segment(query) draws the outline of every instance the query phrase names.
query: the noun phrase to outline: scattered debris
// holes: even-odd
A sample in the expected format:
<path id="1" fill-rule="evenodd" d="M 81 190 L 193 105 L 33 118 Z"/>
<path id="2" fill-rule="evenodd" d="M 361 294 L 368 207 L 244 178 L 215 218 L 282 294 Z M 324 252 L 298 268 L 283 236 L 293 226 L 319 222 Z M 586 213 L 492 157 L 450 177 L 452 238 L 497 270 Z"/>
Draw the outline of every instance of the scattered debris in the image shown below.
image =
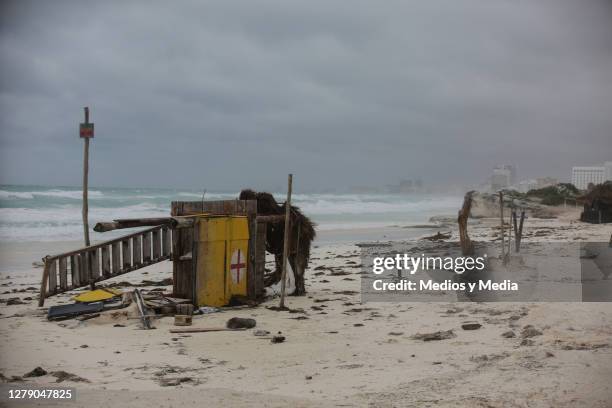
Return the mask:
<path id="1" fill-rule="evenodd" d="M 74 301 L 79 302 L 86 303 L 90 303 L 109 300 L 118 297 L 122 296 L 122 291 L 117 289 L 107 288 L 101 288 L 94 290 L 83 292 L 73 298 Z"/>
<path id="2" fill-rule="evenodd" d="M 393 336 L 401 336 L 405 333 L 403 332 L 389 332 L 388 335 Z"/>
<path id="3" fill-rule="evenodd" d="M 226 328 L 222 327 L 210 328 L 198 328 L 190 327 L 192 328 L 170 329 L 169 330 L 170 333 L 193 333 L 206 332 L 229 331 L 243 331 L 247 329 L 236 328 L 238 329 Z"/>
<path id="4" fill-rule="evenodd" d="M 344 290 L 342 291 L 336 291 L 332 292 L 333 294 L 342 295 L 355 295 L 359 294 L 359 292 L 351 290 Z"/>
<path id="5" fill-rule="evenodd" d="M 191 326 L 192 322 L 192 316 L 190 315 L 180 315 L 178 314 L 174 316 L 174 325 L 177 326 Z"/>
<path id="6" fill-rule="evenodd" d="M 270 332 L 266 330 L 258 329 L 259 330 L 255 330 L 253 333 L 254 336 L 266 336 L 270 334 Z"/>
<path id="7" fill-rule="evenodd" d="M 177 386 L 183 383 L 189 383 L 193 381 L 192 378 L 188 377 L 181 377 L 177 378 L 162 378 L 158 380 L 160 386 L 166 387 L 169 386 Z"/>
<path id="8" fill-rule="evenodd" d="M 434 333 L 423 333 L 425 334 L 418 333 L 412 336 L 412 339 L 426 341 L 433 341 L 449 339 L 456 337 L 452 329 L 451 330 L 432 332 Z"/>
<path id="9" fill-rule="evenodd" d="M 153 328 L 151 324 L 149 313 L 148 309 L 142 296 L 142 294 L 139 289 L 135 289 L 133 293 L 133 297 L 138 309 L 143 326 L 144 329 L 151 329 Z"/>
<path id="10" fill-rule="evenodd" d="M 607 343 L 588 343 L 584 342 L 576 343 L 578 342 L 565 343 L 561 340 L 557 340 L 556 343 L 560 345 L 562 350 L 593 350 L 603 348 L 608 348 L 610 345 Z"/>
<path id="11" fill-rule="evenodd" d="M 505 338 L 515 338 L 516 336 L 515 332 L 511 330 L 504 332 L 501 336 Z"/>
<path id="12" fill-rule="evenodd" d="M 331 276 L 342 276 L 349 275 L 352 273 L 341 270 L 330 270 L 332 271 L 328 274 Z"/>
<path id="13" fill-rule="evenodd" d="M 23 378 L 38 377 L 40 377 L 48 374 L 46 370 L 45 370 L 39 366 L 27 373 L 23 376 Z"/>
<path id="14" fill-rule="evenodd" d="M 220 309 L 215 307 L 211 307 L 205 306 L 199 308 L 199 312 L 202 314 L 210 314 L 220 312 Z"/>
<path id="15" fill-rule="evenodd" d="M 521 333 L 521 337 L 525 339 L 541 335 L 543 334 L 542 332 L 536 329 L 531 325 L 525 325 Z"/>
<path id="16" fill-rule="evenodd" d="M 104 306 L 102 302 L 97 302 L 88 304 L 82 303 L 75 303 L 66 305 L 52 306 L 49 308 L 47 318 L 49 320 L 63 320 L 76 317 L 82 315 L 96 313 L 102 311 Z"/>
<path id="17" fill-rule="evenodd" d="M 82 321 L 84 321 L 92 319 L 100 316 L 100 313 L 95 313 L 91 314 L 84 315 L 77 317 L 77 320 Z"/>
<path id="18" fill-rule="evenodd" d="M 343 364 L 345 365 L 341 365 L 337 366 L 337 368 L 344 369 L 354 369 L 363 367 L 363 364 Z"/>
<path id="19" fill-rule="evenodd" d="M 59 370 L 61 371 L 56 371 L 49 373 L 53 376 L 57 378 L 56 383 L 59 383 L 64 381 L 81 382 L 90 383 L 90 381 L 84 378 L 74 374 L 66 372 L 67 371 Z"/>
<path id="20" fill-rule="evenodd" d="M 451 237 L 451 232 L 446 233 L 442 233 L 438 232 L 437 233 L 431 236 L 424 237 L 422 238 L 423 240 L 436 241 L 448 239 L 452 238 Z"/>
<path id="21" fill-rule="evenodd" d="M 271 343 L 275 344 L 278 343 L 282 343 L 286 340 L 285 335 L 284 337 L 280 331 L 279 330 L 278 334 L 273 336 L 271 340 Z"/>
<path id="22" fill-rule="evenodd" d="M 472 322 L 474 323 L 465 323 L 461 325 L 462 329 L 465 330 L 476 330 L 482 327 L 483 326 L 479 323 L 478 323 Z"/>

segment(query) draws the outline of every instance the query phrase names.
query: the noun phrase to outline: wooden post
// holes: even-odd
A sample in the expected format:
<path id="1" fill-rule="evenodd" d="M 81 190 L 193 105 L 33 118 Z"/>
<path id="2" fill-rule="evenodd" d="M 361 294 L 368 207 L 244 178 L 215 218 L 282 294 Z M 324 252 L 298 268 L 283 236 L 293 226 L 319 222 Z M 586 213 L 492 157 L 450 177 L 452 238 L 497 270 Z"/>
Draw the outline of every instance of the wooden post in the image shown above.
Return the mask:
<path id="1" fill-rule="evenodd" d="M 515 239 L 515 252 L 519 252 L 519 245 L 520 237 L 518 231 L 517 217 L 517 213 L 516 209 L 513 208 L 511 212 L 511 220 L 512 222 Z"/>
<path id="2" fill-rule="evenodd" d="M 501 243 L 502 253 L 501 251 L 502 259 L 505 260 L 505 249 L 504 228 L 503 207 L 503 192 L 501 191 L 499 192 L 500 206 L 500 221 Z"/>
<path id="3" fill-rule="evenodd" d="M 89 145 L 89 137 L 84 137 L 84 151 L 83 174 L 83 203 L 82 214 L 84 234 L 84 240 L 85 246 L 90 246 L 89 230 L 88 221 L 88 167 Z M 85 106 L 84 110 L 85 118 L 85 124 L 89 124 L 89 108 Z"/>
<path id="4" fill-rule="evenodd" d="M 44 258 L 44 267 L 43 274 L 40 291 L 38 305 L 41 308 L 44 304 L 47 288 L 50 265 L 50 263 L 46 261 L 48 260 Z"/>
<path id="5" fill-rule="evenodd" d="M 286 211 L 285 215 L 283 256 L 282 263 L 281 289 L 280 308 L 284 308 L 286 306 L 284 305 L 286 286 L 287 260 L 289 250 L 290 230 L 291 226 L 290 224 L 291 204 L 292 182 L 292 174 L 288 174 L 288 187 L 287 198 L 285 203 Z"/>
<path id="6" fill-rule="evenodd" d="M 512 234 L 512 229 L 510 224 L 511 224 L 512 213 L 513 209 L 509 218 L 509 222 L 508 241 L 508 245 L 506 254 L 509 258 L 511 252 Z"/>
<path id="7" fill-rule="evenodd" d="M 518 232 L 518 237 L 516 249 L 516 253 L 520 251 L 520 246 L 522 238 L 523 225 L 525 216 L 525 211 L 523 208 L 521 211 L 521 217 Z"/>
<path id="8" fill-rule="evenodd" d="M 474 246 L 469 237 L 467 231 L 467 224 L 471 209 L 472 203 L 472 197 L 475 192 L 471 191 L 465 194 L 463 205 L 458 214 L 458 218 L 459 234 L 462 251 L 463 256 L 474 255 Z"/>

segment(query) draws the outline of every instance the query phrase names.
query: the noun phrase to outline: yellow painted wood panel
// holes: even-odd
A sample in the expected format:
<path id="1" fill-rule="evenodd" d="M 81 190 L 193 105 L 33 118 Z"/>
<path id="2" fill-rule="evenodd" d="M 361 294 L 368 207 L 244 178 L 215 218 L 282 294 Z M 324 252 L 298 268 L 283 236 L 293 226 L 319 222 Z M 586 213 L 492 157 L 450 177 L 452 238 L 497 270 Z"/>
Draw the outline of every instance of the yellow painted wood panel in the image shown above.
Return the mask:
<path id="1" fill-rule="evenodd" d="M 248 248 L 249 238 L 248 221 L 246 217 L 232 216 L 225 217 L 213 216 L 215 217 L 205 216 L 198 219 L 199 232 L 197 244 L 196 265 L 196 285 L 197 305 L 202 306 L 220 306 L 227 305 L 233 295 L 247 296 L 247 288 Z"/>

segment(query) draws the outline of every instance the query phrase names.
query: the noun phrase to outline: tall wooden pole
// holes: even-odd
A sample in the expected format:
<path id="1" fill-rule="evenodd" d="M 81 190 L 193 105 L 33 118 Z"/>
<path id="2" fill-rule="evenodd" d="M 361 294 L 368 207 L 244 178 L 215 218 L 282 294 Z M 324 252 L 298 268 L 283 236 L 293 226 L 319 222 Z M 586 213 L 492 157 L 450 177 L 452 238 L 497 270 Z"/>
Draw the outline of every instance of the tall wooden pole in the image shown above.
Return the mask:
<path id="1" fill-rule="evenodd" d="M 84 137 L 84 151 L 83 174 L 83 203 L 82 214 L 84 234 L 84 240 L 85 246 L 90 246 L 89 230 L 88 221 L 88 167 L 89 145 L 89 137 Z M 85 118 L 85 124 L 89 124 L 89 108 L 85 106 L 84 110 Z"/>
<path id="2" fill-rule="evenodd" d="M 503 192 L 501 191 L 499 192 L 500 206 L 500 223 L 501 239 L 502 259 L 505 264 L 505 246 L 504 229 L 504 225 L 503 204 Z"/>
<path id="3" fill-rule="evenodd" d="M 280 308 L 285 308 L 284 300 L 285 301 L 286 284 L 287 264 L 287 260 L 289 252 L 290 245 L 290 230 L 291 226 L 290 223 L 291 205 L 292 183 L 292 174 L 288 174 L 288 185 L 287 198 L 285 203 L 286 211 L 285 215 L 284 232 L 284 238 L 283 255 L 282 266 L 281 285 L 281 289 Z"/>

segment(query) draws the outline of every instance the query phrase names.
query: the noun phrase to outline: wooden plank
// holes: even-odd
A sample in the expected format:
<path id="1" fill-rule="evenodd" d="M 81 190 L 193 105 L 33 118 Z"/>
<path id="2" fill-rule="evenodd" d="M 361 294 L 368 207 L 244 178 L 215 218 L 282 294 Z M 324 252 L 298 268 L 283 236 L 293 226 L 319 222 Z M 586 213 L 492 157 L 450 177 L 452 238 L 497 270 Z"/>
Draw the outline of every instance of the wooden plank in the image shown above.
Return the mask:
<path id="1" fill-rule="evenodd" d="M 174 296 L 193 300 L 193 291 L 195 287 L 192 281 L 193 277 L 193 262 L 191 259 L 187 260 L 180 260 L 183 255 L 192 252 L 192 240 L 193 228 L 187 229 L 174 230 L 172 234 L 173 246 L 172 253 L 173 261 L 173 288 Z M 188 212 L 195 213 L 202 213 L 202 202 L 172 202 L 172 216 L 180 216 L 184 215 Z"/>
<path id="2" fill-rule="evenodd" d="M 116 242 L 111 245 L 112 247 L 111 259 L 112 267 L 112 275 L 115 275 L 120 273 L 121 267 L 120 246 L 120 242 Z"/>
<path id="3" fill-rule="evenodd" d="M 170 225 L 173 223 L 173 219 L 170 217 L 164 217 L 160 218 L 149 218 L 127 219 L 117 219 L 112 222 L 101 222 L 96 224 L 93 229 L 97 232 L 106 232 L 119 229 L 134 228 L 142 227 L 147 226 Z"/>
<path id="4" fill-rule="evenodd" d="M 43 273 L 41 285 L 39 295 L 39 299 L 38 306 L 41 307 L 44 305 L 44 300 L 47 295 L 47 288 L 49 272 L 50 267 L 50 263 L 45 260 Z"/>
<path id="5" fill-rule="evenodd" d="M 165 227 L 161 229 L 162 233 L 162 255 L 165 256 L 170 254 L 171 252 L 171 230 L 172 229 Z"/>
<path id="6" fill-rule="evenodd" d="M 83 285 L 89 283 L 90 279 L 90 264 L 89 253 L 90 252 L 86 251 L 81 253 L 80 258 L 81 262 L 80 275 L 80 283 Z"/>
<path id="7" fill-rule="evenodd" d="M 49 285 L 46 291 L 50 294 L 55 294 L 57 290 L 57 261 L 53 259 L 50 263 L 48 274 L 49 274 Z"/>
<path id="8" fill-rule="evenodd" d="M 111 246 L 107 245 L 101 248 L 101 252 L 102 262 L 101 261 L 103 277 L 104 276 L 106 278 L 110 277 L 112 274 L 110 258 L 110 247 Z"/>
<path id="9" fill-rule="evenodd" d="M 217 327 L 215 328 L 189 328 L 173 329 L 169 329 L 170 334 L 171 333 L 194 333 L 206 332 L 229 331 L 244 331 L 247 329 L 245 328 L 233 328 Z"/>
<path id="10" fill-rule="evenodd" d="M 90 254 L 91 274 L 90 278 L 93 282 L 99 280 L 100 276 L 100 267 L 99 252 L 97 248 L 89 252 L 91 253 Z"/>
<path id="11" fill-rule="evenodd" d="M 127 270 L 125 269 L 131 268 L 132 264 L 131 257 L 130 239 L 127 239 L 121 242 L 122 252 L 122 270 Z"/>
<path id="12" fill-rule="evenodd" d="M 180 269 L 180 262 L 178 260 L 183 252 L 182 247 L 180 241 L 181 234 L 185 232 L 178 231 L 174 231 L 172 235 L 172 257 L 173 287 L 173 295 L 177 297 L 179 292 L 178 287 L 178 276 Z M 182 214 L 182 204 L 179 202 L 171 202 L 171 215 L 176 216 Z"/>
<path id="13" fill-rule="evenodd" d="M 247 297 L 250 299 L 255 299 L 256 297 L 255 279 L 256 267 L 256 255 L 257 225 L 256 216 L 253 215 L 248 217 L 249 240 L 248 245 L 248 255 L 247 278 Z"/>
<path id="14" fill-rule="evenodd" d="M 160 228 L 156 230 L 152 231 L 152 245 L 153 259 L 156 260 L 160 258 L 161 256 L 161 233 Z"/>
<path id="15" fill-rule="evenodd" d="M 132 238 L 132 259 L 134 267 L 136 267 L 142 264 L 142 235 L 139 235 Z"/>
<path id="16" fill-rule="evenodd" d="M 266 251 L 267 223 L 258 223 L 257 226 L 256 253 L 255 278 L 255 293 L 258 298 L 264 295 L 265 291 L 265 285 L 264 281 L 265 273 Z"/>
<path id="17" fill-rule="evenodd" d="M 80 256 L 79 254 L 75 254 L 70 257 L 71 267 L 71 286 L 74 288 L 79 287 L 81 284 L 80 275 L 81 263 Z"/>
<path id="18" fill-rule="evenodd" d="M 67 259 L 66 257 L 62 257 L 60 258 L 59 259 L 59 279 L 60 289 L 63 291 L 68 289 L 68 284 Z"/>
<path id="19" fill-rule="evenodd" d="M 146 263 L 151 261 L 151 232 L 148 232 L 144 233 L 142 238 L 143 242 L 143 261 Z"/>

